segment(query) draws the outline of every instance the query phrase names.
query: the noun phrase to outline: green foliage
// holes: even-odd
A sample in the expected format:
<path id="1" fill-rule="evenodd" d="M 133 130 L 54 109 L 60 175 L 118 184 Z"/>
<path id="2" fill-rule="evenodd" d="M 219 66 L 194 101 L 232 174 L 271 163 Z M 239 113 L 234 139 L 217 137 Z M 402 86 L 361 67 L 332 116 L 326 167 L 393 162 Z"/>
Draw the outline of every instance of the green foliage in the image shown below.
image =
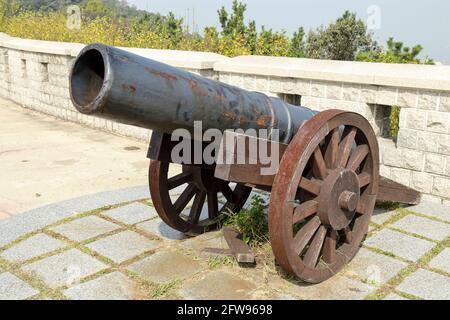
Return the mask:
<path id="1" fill-rule="evenodd" d="M 243 236 L 243 240 L 247 243 L 263 243 L 267 241 L 268 235 L 268 230 L 267 209 L 268 207 L 264 201 L 260 196 L 253 196 L 251 200 L 251 205 L 248 209 L 243 209 L 238 213 L 231 216 L 228 223 L 236 226 L 238 230 Z"/>
<path id="2" fill-rule="evenodd" d="M 423 49 L 421 45 L 417 45 L 411 48 L 404 46 L 403 42 L 394 41 L 392 37 L 387 40 L 387 47 L 385 51 L 381 50 L 364 51 L 359 53 L 356 58 L 357 61 L 375 62 L 392 63 L 396 63 L 421 64 L 421 63 L 428 64 L 434 64 L 433 60 L 426 58 L 423 62 L 417 57 Z"/>
<path id="3" fill-rule="evenodd" d="M 389 39 L 386 50 L 377 46 L 363 21 L 357 18 L 355 14 L 347 11 L 333 23 L 325 27 L 320 27 L 307 33 L 302 26 L 290 37 L 283 31 L 276 31 L 262 27 L 258 32 L 255 20 L 245 21 L 247 5 L 237 0 L 233 0 L 230 13 L 223 7 L 217 12 L 221 27 L 219 31 L 214 27 L 206 27 L 202 35 L 183 27 L 183 18 L 178 18 L 172 13 L 163 15 L 146 12 L 129 5 L 126 0 L 0 0 L 0 31 L 19 37 L 46 40 L 87 43 L 96 42 L 120 46 L 215 52 L 226 56 L 249 55 L 287 56 L 326 59 L 389 62 L 402 63 L 421 63 L 417 57 L 423 48 L 419 45 L 412 48 L 404 47 L 402 43 Z M 66 27 L 67 19 L 65 9 L 68 4 L 79 4 L 82 10 L 82 30 L 71 30 Z M 433 63 L 428 59 L 423 63 Z"/>
<path id="4" fill-rule="evenodd" d="M 344 60 L 353 61 L 359 51 L 365 51 L 369 48 L 375 46 L 372 36 L 367 32 L 367 28 L 364 22 L 356 17 L 356 14 L 346 11 L 341 17 L 327 27 L 320 27 L 315 30 L 310 30 L 306 43 L 306 55 L 311 58 L 321 59 Z"/>
<path id="5" fill-rule="evenodd" d="M 393 106 L 391 107 L 390 122 L 390 133 L 391 137 L 396 138 L 398 135 L 399 128 L 400 108 L 397 106 Z"/>

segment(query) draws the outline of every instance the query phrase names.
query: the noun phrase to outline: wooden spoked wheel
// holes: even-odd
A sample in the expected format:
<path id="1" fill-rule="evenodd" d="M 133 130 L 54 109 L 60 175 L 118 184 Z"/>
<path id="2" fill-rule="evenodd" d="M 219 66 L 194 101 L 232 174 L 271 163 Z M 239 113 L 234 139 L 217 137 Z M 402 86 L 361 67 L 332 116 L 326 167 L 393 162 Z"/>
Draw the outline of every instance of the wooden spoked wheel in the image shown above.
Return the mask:
<path id="1" fill-rule="evenodd" d="M 326 280 L 335 274 L 353 258 L 366 234 L 375 203 L 379 181 L 379 157 L 377 139 L 369 122 L 359 114 L 337 110 L 328 110 L 318 114 L 304 124 L 286 149 L 273 185 L 269 213 L 269 227 L 271 244 L 277 261 L 284 270 L 304 281 L 311 283 L 316 283 Z"/>
<path id="2" fill-rule="evenodd" d="M 196 234 L 205 232 L 216 227 L 223 213 L 236 212 L 240 210 L 250 195 L 251 188 L 238 184 L 232 189 L 229 182 L 214 177 L 214 170 L 202 168 L 197 166 L 189 166 L 183 165 L 182 173 L 171 177 L 168 176 L 170 163 L 151 160 L 149 171 L 149 180 L 150 192 L 153 204 L 162 220 L 171 227 L 182 232 Z M 170 191 L 179 187 L 184 190 L 178 195 L 176 200 L 171 199 Z M 220 205 L 218 198 L 219 193 L 223 194 L 226 200 L 226 204 Z M 202 213 L 205 202 L 207 203 L 207 217 L 203 217 Z M 189 203 L 193 198 L 193 202 L 191 207 L 187 209 Z"/>

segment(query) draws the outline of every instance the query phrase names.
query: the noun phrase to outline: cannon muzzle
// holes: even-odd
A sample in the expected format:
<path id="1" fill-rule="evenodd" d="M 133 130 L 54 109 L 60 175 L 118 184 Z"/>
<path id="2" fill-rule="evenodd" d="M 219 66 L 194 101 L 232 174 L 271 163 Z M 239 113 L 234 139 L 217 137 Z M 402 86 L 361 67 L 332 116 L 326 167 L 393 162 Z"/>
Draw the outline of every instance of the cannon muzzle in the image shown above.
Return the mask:
<path id="1" fill-rule="evenodd" d="M 288 143 L 303 122 L 311 118 L 316 113 L 308 108 L 290 105 L 277 98 L 271 97 L 259 92 L 251 92 L 197 75 L 120 49 L 100 44 L 92 44 L 82 50 L 74 63 L 70 78 L 70 87 L 71 99 L 76 109 L 82 113 L 92 115 L 167 133 L 172 133 L 175 129 L 183 128 L 192 132 L 194 128 L 194 121 L 202 121 L 203 130 L 214 128 L 223 131 L 229 129 L 279 129 L 279 140 Z"/>

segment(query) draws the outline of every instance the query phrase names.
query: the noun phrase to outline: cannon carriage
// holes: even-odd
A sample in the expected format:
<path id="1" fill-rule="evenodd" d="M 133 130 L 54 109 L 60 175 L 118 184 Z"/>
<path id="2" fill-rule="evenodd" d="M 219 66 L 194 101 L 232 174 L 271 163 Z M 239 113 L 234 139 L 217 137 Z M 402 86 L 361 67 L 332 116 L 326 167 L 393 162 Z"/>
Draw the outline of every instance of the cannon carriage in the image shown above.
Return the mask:
<path id="1" fill-rule="evenodd" d="M 258 92 L 251 92 L 190 73 L 116 48 L 95 44 L 83 48 L 74 64 L 70 78 L 70 91 L 73 104 L 80 112 L 153 130 L 148 155 L 150 159 L 149 182 L 152 201 L 162 220 L 173 228 L 186 233 L 200 233 L 216 227 L 222 212 L 241 210 L 254 187 L 271 192 L 268 214 L 270 240 L 276 260 L 284 270 L 304 281 L 312 283 L 320 282 L 334 275 L 353 258 L 366 234 L 376 200 L 385 200 L 415 203 L 419 200 L 416 192 L 379 176 L 379 153 L 377 139 L 369 122 L 359 114 L 336 109 L 317 112 L 307 108 L 295 106 Z M 202 158 L 198 161 L 194 159 L 210 145 L 195 139 L 195 120 L 201 122 L 203 131 L 216 129 L 224 133 L 221 142 L 215 141 L 215 161 L 208 163 Z M 172 152 L 178 144 L 174 131 L 181 129 L 194 135 L 189 143 L 193 149 L 188 161 L 175 161 Z M 255 157 L 255 150 L 248 147 L 252 141 L 271 150 L 277 150 L 275 169 L 270 173 L 262 173 L 267 165 Z M 171 165 L 181 165 L 181 172 L 173 176 L 169 174 Z M 268 136 L 260 137 L 257 132 L 263 128 Z M 182 189 L 176 198 L 170 191 L 175 189 Z M 244 134 L 253 129 L 256 135 Z M 227 131 L 240 128 L 241 132 Z M 246 161 L 236 161 L 240 157 Z"/>

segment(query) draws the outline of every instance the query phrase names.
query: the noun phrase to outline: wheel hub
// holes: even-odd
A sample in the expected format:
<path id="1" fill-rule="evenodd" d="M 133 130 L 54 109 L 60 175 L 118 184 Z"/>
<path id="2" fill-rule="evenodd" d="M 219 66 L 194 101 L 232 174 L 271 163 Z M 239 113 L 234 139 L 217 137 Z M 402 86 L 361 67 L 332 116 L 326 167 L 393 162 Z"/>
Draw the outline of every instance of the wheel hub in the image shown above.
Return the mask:
<path id="1" fill-rule="evenodd" d="M 347 169 L 336 169 L 331 171 L 323 183 L 319 197 L 318 215 L 322 223 L 330 226 L 335 230 L 340 230 L 348 226 L 352 220 L 353 220 L 360 196 L 359 180 L 355 172 Z"/>

